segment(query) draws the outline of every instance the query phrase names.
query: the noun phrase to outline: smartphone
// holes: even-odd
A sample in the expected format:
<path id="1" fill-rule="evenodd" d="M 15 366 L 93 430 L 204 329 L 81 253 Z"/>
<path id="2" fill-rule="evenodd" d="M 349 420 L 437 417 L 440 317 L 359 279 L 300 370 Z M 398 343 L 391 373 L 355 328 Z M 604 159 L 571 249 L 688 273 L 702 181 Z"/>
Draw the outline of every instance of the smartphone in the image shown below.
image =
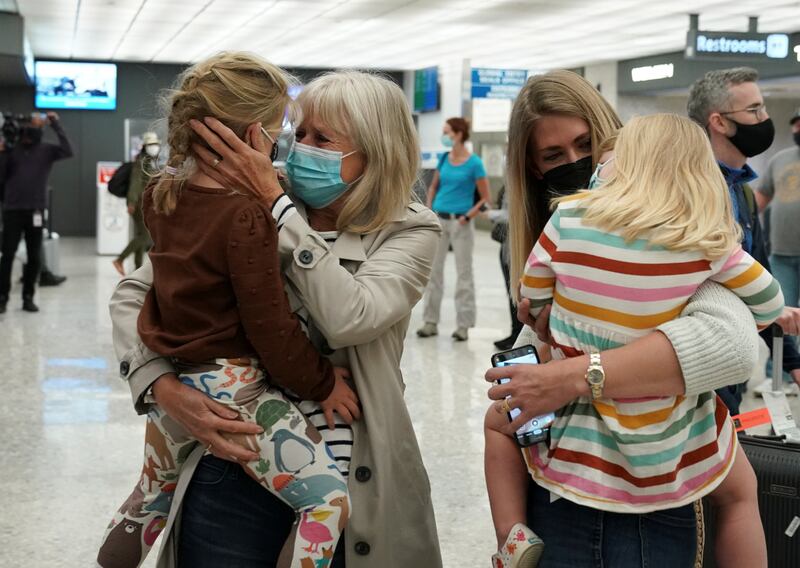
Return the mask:
<path id="1" fill-rule="evenodd" d="M 516 433 L 516 438 L 519 445 L 525 447 L 547 440 L 550 428 L 555 419 L 555 412 L 535 417 L 521 426 Z M 514 349 L 494 354 L 491 359 L 492 367 L 504 367 L 519 364 L 539 364 L 538 355 L 533 345 L 527 345 Z M 513 421 L 521 413 L 519 409 L 513 408 L 508 414 L 509 421 Z M 507 383 L 510 379 L 505 378 L 498 380 L 498 384 Z"/>

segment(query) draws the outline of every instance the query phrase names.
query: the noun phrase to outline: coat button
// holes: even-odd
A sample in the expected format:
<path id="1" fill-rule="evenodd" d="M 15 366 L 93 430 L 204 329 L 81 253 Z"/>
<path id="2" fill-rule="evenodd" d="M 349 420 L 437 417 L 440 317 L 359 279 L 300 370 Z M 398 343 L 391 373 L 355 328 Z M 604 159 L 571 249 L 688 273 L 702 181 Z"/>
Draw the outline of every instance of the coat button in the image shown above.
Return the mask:
<path id="1" fill-rule="evenodd" d="M 313 261 L 313 254 L 308 250 L 303 250 L 299 255 L 299 259 L 302 264 L 306 265 L 310 265 Z"/>
<path id="2" fill-rule="evenodd" d="M 369 544 L 363 541 L 358 541 L 355 545 L 354 549 L 357 554 L 364 556 L 369 555 L 371 548 Z"/>
<path id="3" fill-rule="evenodd" d="M 355 471 L 357 481 L 362 482 L 366 482 L 370 480 L 372 475 L 370 468 L 363 466 L 359 466 Z"/>
<path id="4" fill-rule="evenodd" d="M 238 247 L 238 242 L 234 242 L 236 241 L 232 242 L 231 243 L 231 247 L 235 248 Z"/>
<path id="5" fill-rule="evenodd" d="M 128 375 L 130 368 L 129 362 L 123 360 L 120 364 L 120 374 L 124 377 Z"/>

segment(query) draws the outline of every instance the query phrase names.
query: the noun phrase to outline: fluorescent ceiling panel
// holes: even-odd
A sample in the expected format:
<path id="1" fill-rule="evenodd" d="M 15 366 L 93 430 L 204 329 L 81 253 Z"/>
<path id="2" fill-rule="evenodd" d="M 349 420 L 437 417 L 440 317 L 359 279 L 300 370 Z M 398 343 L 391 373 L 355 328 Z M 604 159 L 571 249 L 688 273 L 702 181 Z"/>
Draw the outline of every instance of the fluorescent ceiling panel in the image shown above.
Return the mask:
<path id="1" fill-rule="evenodd" d="M 539 69 L 579 65 L 682 49 L 690 12 L 700 14 L 701 29 L 747 30 L 747 16 L 759 14 L 761 31 L 800 31 L 800 2 L 785 0 L 753 0 L 737 3 L 721 0 L 672 0 L 668 2 L 633 0 L 380 0 L 11 0 L 25 18 L 34 53 L 40 57 L 85 57 L 87 46 L 96 45 L 96 57 L 177 62 L 191 62 L 223 49 L 245 49 L 259 52 L 280 65 L 380 67 L 411 69 L 470 57 L 475 65 L 497 66 L 516 61 L 516 67 Z M 0 7 L 9 5 L 9 0 L 0 0 Z"/>

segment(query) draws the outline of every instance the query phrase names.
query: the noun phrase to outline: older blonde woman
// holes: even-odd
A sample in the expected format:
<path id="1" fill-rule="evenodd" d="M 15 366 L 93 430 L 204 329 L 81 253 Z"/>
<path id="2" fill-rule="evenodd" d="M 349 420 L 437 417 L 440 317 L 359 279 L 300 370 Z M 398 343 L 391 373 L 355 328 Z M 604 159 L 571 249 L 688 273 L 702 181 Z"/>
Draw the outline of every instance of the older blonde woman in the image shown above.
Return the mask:
<path id="1" fill-rule="evenodd" d="M 258 196 L 271 210 L 279 229 L 279 252 L 291 305 L 307 325 L 312 341 L 336 364 L 349 367 L 362 408 L 360 413 L 324 416 L 318 405 L 303 400 L 298 406 L 320 430 L 347 478 L 352 504 L 351 517 L 332 562 L 334 568 L 425 566 L 435 568 L 441 564 L 428 480 L 403 397 L 404 385 L 399 366 L 411 311 L 427 284 L 441 228 L 433 214 L 411 199 L 419 152 L 411 116 L 402 91 L 386 79 L 354 71 L 326 75 L 309 83 L 297 101 L 303 116 L 286 166 L 293 197 L 285 196 L 272 166 L 266 141 L 255 134 L 248 145 L 217 120 L 191 123 L 214 151 L 195 146 L 201 171 L 218 182 Z M 136 335 L 136 318 L 153 275 L 149 263 L 120 284 L 111 302 L 116 349 L 138 411 L 145 411 L 151 396 L 168 414 L 214 453 L 203 457 L 203 448 L 189 456 L 178 483 L 173 511 L 182 510 L 179 527 L 174 512 L 168 522 L 159 567 L 188 566 L 195 568 L 227 566 L 257 567 L 272 566 L 293 521 L 292 511 L 255 485 L 232 460 L 251 461 L 255 455 L 230 440 L 243 433 L 258 433 L 225 408 L 178 381 L 169 362 L 146 349 Z M 326 422 L 336 419 L 335 430 Z"/>

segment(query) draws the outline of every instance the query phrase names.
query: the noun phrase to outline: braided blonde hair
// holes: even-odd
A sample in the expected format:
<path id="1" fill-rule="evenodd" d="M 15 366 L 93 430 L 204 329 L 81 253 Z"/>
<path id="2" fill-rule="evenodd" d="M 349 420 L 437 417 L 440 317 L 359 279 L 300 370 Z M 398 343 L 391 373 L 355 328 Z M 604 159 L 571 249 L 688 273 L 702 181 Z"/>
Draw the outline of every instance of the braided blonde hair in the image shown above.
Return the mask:
<path id="1" fill-rule="evenodd" d="M 252 123 L 272 124 L 278 120 L 290 103 L 288 88 L 295 80 L 284 71 L 255 54 L 244 52 L 222 52 L 188 68 L 178 78 L 175 87 L 163 96 L 168 132 L 167 140 L 170 156 L 165 168 L 155 179 L 153 194 L 154 207 L 157 212 L 169 215 L 175 210 L 180 191 L 186 181 L 197 170 L 192 144 L 208 147 L 189 125 L 191 119 L 202 121 L 204 117 L 214 117 L 233 130 L 240 138 L 244 138 L 247 129 Z"/>

